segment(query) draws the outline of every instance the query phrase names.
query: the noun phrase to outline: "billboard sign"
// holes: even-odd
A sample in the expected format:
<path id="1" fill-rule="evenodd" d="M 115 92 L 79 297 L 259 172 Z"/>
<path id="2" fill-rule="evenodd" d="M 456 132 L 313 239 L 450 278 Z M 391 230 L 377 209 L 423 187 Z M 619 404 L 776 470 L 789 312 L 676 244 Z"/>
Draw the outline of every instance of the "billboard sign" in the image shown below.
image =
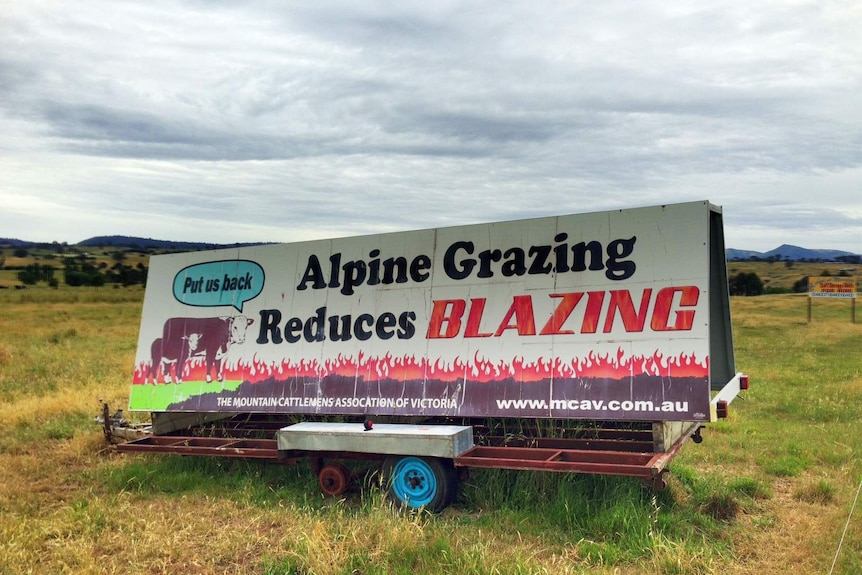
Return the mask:
<path id="1" fill-rule="evenodd" d="M 824 277 L 808 277 L 809 292 L 809 296 L 813 298 L 856 298 L 856 280 L 852 277 Z"/>
<path id="2" fill-rule="evenodd" d="M 285 244 L 152 256 L 150 263 L 130 403 L 132 410 L 165 411 L 560 418 L 699 421 L 709 419 L 710 383 L 709 326 L 711 213 L 718 210 L 706 201 L 672 205 Z"/>

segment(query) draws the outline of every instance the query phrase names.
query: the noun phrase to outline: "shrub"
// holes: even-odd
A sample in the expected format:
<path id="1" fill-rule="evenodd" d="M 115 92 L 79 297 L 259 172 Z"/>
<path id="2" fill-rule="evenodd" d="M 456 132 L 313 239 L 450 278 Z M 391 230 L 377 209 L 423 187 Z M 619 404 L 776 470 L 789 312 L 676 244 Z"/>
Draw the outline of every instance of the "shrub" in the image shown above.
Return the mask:
<path id="1" fill-rule="evenodd" d="M 762 295 L 764 292 L 764 283 L 758 275 L 753 272 L 749 273 L 741 272 L 730 278 L 729 283 L 729 291 L 730 295 L 741 296 L 751 296 Z"/>

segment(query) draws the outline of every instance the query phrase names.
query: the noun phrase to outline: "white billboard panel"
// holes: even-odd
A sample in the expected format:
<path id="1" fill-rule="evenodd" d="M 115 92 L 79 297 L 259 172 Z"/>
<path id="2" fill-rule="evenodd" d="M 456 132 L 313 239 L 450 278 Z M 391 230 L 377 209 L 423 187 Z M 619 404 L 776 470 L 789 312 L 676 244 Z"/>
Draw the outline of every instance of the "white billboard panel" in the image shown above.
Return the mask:
<path id="1" fill-rule="evenodd" d="M 695 421 L 709 419 L 709 280 L 710 204 L 692 203 L 308 242 L 156 256 L 151 257 L 130 405 L 135 410 L 428 415 L 475 417 L 493 416 Z"/>

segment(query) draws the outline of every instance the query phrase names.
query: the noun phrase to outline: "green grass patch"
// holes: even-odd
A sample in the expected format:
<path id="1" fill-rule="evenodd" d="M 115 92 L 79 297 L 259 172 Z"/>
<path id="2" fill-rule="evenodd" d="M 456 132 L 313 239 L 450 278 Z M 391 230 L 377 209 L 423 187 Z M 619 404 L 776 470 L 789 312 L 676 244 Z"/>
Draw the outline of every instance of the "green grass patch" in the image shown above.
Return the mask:
<path id="1" fill-rule="evenodd" d="M 717 474 L 700 474 L 691 468 L 677 463 L 672 466 L 673 476 L 681 485 L 692 507 L 720 524 L 732 522 L 741 511 L 756 512 L 759 508 L 757 501 L 772 498 L 772 489 L 764 482 L 748 476 L 727 477 Z"/>
<path id="2" fill-rule="evenodd" d="M 158 494 L 200 494 L 216 497 L 224 497 L 250 505 L 270 506 L 288 501 L 295 505 L 310 508 L 319 506 L 323 500 L 315 478 L 307 466 L 281 466 L 246 460 L 211 457 L 184 457 L 172 455 L 143 455 L 118 468 L 111 469 L 104 479 L 113 491 L 120 491 L 144 496 Z"/>
<path id="3" fill-rule="evenodd" d="M 826 479 L 819 479 L 819 480 L 807 483 L 797 488 L 794 492 L 794 497 L 798 500 L 810 503 L 825 505 L 831 504 L 835 501 L 837 493 L 835 485 L 830 481 Z"/>
<path id="4" fill-rule="evenodd" d="M 52 344 L 57 345 L 61 343 L 66 340 L 76 337 L 78 334 L 76 328 L 70 328 L 59 332 L 55 332 L 51 334 L 48 338 L 48 342 Z"/>
<path id="5" fill-rule="evenodd" d="M 68 440 L 73 438 L 75 434 L 75 428 L 71 422 L 66 419 L 57 419 L 55 418 L 46 423 L 44 427 L 44 433 L 47 438 L 51 440 Z"/>
<path id="6" fill-rule="evenodd" d="M 0 434 L 0 452 L 18 452 L 28 449 L 33 443 L 40 443 L 71 440 L 78 432 L 92 432 L 92 418 L 80 412 L 53 413 L 43 421 L 37 420 L 22 420 L 4 433 Z"/>
<path id="7" fill-rule="evenodd" d="M 795 455 L 785 455 L 768 460 L 761 465 L 766 473 L 779 477 L 795 477 L 799 475 L 804 471 L 809 468 L 810 462 L 805 458 Z"/>
<path id="8" fill-rule="evenodd" d="M 772 495 L 772 491 L 768 485 L 763 482 L 753 478 L 747 477 L 737 477 L 728 480 L 728 489 L 735 494 L 753 499 L 769 499 Z"/>

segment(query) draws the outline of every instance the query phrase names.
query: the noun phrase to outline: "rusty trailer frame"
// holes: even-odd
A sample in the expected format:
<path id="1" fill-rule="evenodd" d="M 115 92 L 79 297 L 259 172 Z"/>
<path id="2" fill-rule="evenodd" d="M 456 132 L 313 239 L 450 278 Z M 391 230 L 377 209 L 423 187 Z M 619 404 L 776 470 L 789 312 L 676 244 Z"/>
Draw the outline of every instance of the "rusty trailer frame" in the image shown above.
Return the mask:
<path id="1" fill-rule="evenodd" d="M 181 455 L 212 456 L 231 458 L 239 458 L 281 461 L 285 459 L 279 453 L 275 440 L 263 439 L 213 438 L 189 436 L 149 436 L 116 445 L 119 452 L 170 453 Z"/>
<path id="2" fill-rule="evenodd" d="M 595 430 L 593 438 L 515 438 L 500 436 L 484 436 L 481 445 L 475 445 L 451 459 L 455 468 L 465 470 L 473 468 L 613 475 L 640 478 L 660 490 L 666 486 L 664 475 L 670 462 L 689 438 L 699 443 L 701 426 L 694 426 L 665 451 L 653 450 L 652 432 L 648 430 Z M 119 452 L 173 454 L 263 460 L 281 464 L 296 464 L 300 459 L 309 458 L 316 473 L 323 469 L 325 460 L 384 460 L 389 454 L 373 452 L 373 443 L 369 443 L 370 451 L 279 449 L 278 439 L 255 439 L 236 437 L 203 437 L 187 435 L 148 435 L 116 445 Z"/>

